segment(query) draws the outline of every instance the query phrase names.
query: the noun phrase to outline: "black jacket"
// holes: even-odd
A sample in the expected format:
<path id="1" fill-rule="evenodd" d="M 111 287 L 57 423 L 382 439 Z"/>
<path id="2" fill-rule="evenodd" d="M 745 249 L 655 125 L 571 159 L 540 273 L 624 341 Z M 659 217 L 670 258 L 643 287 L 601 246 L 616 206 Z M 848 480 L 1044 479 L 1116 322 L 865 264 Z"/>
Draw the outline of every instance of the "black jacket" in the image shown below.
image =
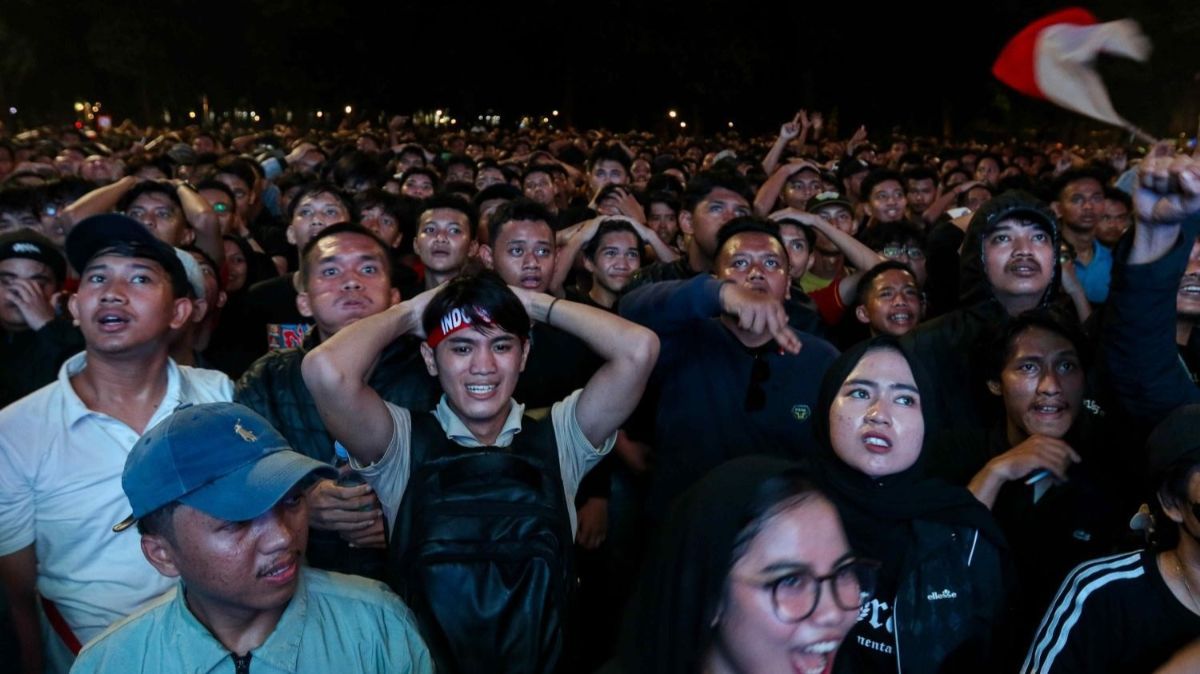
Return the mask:
<path id="1" fill-rule="evenodd" d="M 235 390 L 235 401 L 245 405 L 265 417 L 289 442 L 294 450 L 321 461 L 333 462 L 333 440 L 321 420 L 314 400 L 302 380 L 301 363 L 305 354 L 320 343 L 318 333 L 314 330 L 306 337 L 302 347 L 271 352 L 257 359 L 238 381 Z M 436 379 L 428 374 L 415 339 L 402 338 L 389 346 L 383 353 L 368 382 L 384 400 L 414 411 L 429 411 L 435 407 L 441 393 Z"/>
<path id="2" fill-rule="evenodd" d="M 61 365 L 66 359 L 84 349 L 85 343 L 79 330 L 68 318 L 60 317 L 48 322 L 37 331 L 30 330 L 14 333 L 0 330 L 0 408 L 5 406 L 54 381 Z"/>
<path id="3" fill-rule="evenodd" d="M 1125 237 L 1115 249 L 1110 293 L 1102 332 L 1103 364 L 1121 406 L 1136 419 L 1150 427 L 1172 410 L 1180 405 L 1200 402 L 1200 390 L 1193 381 L 1175 343 L 1176 297 L 1200 223 L 1200 218 L 1193 218 L 1184 223 L 1174 248 L 1159 260 L 1148 264 L 1130 265 L 1128 259 L 1131 238 Z"/>

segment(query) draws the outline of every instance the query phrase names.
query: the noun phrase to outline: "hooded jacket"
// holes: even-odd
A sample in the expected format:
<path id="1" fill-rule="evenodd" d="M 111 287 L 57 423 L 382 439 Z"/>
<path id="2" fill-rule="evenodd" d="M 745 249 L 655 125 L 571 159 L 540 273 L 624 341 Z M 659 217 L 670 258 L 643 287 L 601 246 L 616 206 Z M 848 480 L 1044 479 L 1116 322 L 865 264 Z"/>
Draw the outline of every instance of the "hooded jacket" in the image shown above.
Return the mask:
<path id="1" fill-rule="evenodd" d="M 1052 212 L 1035 197 L 1023 191 L 1009 191 L 995 197 L 978 210 L 968 225 L 960 257 L 960 308 L 921 325 L 903 338 L 904 343 L 926 370 L 943 399 L 946 410 L 942 429 L 975 428 L 988 425 L 997 419 L 998 407 L 986 389 L 983 360 L 989 341 L 1011 318 L 1004 306 L 996 299 L 984 270 L 983 253 L 984 237 L 1002 221 L 1013 217 L 1037 223 L 1051 235 L 1053 248 L 1057 252 L 1060 241 L 1058 223 Z M 1046 305 L 1055 298 L 1061 271 L 1056 253 L 1052 278 L 1041 299 L 1040 305 Z"/>

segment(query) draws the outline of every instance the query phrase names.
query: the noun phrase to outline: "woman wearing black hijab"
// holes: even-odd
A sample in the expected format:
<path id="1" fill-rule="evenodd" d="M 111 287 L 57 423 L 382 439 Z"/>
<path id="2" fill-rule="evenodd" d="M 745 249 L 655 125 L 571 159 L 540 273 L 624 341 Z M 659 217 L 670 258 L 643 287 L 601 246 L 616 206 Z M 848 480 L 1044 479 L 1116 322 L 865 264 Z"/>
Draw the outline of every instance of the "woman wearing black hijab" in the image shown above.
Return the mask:
<path id="1" fill-rule="evenodd" d="M 925 476 L 924 428 L 936 428 L 937 401 L 934 390 L 912 358 L 895 338 L 880 337 L 858 344 L 831 365 L 822 384 L 817 431 L 823 450 L 813 461 L 814 477 L 840 510 L 851 545 L 864 555 L 882 562 L 876 596 L 864 608 L 836 662 L 838 672 L 900 672 L 987 671 L 998 666 L 993 656 L 995 628 L 1005 607 L 1005 543 L 989 512 L 968 491 Z"/>
<path id="2" fill-rule="evenodd" d="M 852 555 L 835 509 L 797 465 L 774 457 L 752 456 L 733 460 L 716 468 L 677 500 L 642 576 L 642 582 L 625 626 L 626 631 L 620 671 L 631 674 L 772 673 L 781 671 L 826 674 L 831 668 L 838 646 L 855 622 L 863 602 L 870 598 L 878 565 Z"/>

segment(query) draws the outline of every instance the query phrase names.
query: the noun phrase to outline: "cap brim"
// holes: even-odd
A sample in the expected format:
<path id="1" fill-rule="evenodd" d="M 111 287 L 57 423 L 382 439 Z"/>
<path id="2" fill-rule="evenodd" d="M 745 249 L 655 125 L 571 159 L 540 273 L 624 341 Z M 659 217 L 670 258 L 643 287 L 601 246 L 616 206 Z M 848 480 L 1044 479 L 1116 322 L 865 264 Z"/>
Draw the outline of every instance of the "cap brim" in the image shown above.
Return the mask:
<path id="1" fill-rule="evenodd" d="M 290 450 L 284 450 L 269 454 L 256 461 L 241 467 L 231 473 L 180 498 L 181 502 L 220 519 L 231 521 L 244 521 L 253 519 L 266 512 L 288 493 L 296 484 L 310 475 L 315 474 L 319 477 L 336 478 L 338 472 L 332 466 Z"/>
<path id="2" fill-rule="evenodd" d="M 100 251 L 122 242 L 141 244 L 166 250 L 168 246 L 157 239 L 147 228 L 131 218 L 120 214 L 106 213 L 86 218 L 73 228 L 66 238 L 65 247 L 68 260 L 76 271 L 82 273 L 84 266 Z"/>

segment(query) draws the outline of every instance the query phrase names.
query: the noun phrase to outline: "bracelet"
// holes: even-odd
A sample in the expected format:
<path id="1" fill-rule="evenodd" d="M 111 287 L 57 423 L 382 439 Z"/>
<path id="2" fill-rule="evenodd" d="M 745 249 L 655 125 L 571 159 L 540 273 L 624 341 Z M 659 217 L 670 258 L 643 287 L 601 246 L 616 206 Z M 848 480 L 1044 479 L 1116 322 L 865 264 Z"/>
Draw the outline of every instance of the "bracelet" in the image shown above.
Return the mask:
<path id="1" fill-rule="evenodd" d="M 547 309 L 546 315 L 544 321 L 546 325 L 550 325 L 551 314 L 555 305 L 555 303 L 561 299 L 556 297 L 552 300 Z"/>

